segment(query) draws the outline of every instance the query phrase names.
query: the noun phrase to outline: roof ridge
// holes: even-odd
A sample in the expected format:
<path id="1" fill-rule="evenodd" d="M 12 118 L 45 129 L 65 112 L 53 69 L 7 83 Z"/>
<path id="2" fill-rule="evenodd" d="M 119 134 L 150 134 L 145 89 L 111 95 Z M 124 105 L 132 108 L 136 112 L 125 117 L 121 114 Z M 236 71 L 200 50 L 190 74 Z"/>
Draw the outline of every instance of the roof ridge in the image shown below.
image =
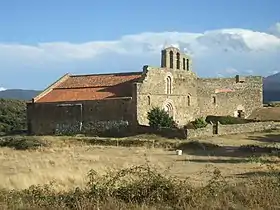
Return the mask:
<path id="1" fill-rule="evenodd" d="M 109 73 L 105 73 L 89 74 L 82 74 L 70 75 L 70 77 L 77 77 L 92 76 L 104 76 L 108 75 L 106 76 L 113 75 L 117 75 L 115 76 L 122 75 L 129 75 L 140 74 L 144 73 L 141 71 L 137 71 L 139 72 L 123 72 Z"/>
<path id="2" fill-rule="evenodd" d="M 73 89 L 94 89 L 92 88 L 96 89 L 101 88 L 111 87 L 113 86 L 104 85 L 100 86 L 100 85 L 97 86 L 91 85 L 87 86 L 82 86 L 68 87 L 57 87 L 53 89 L 58 90 Z"/>

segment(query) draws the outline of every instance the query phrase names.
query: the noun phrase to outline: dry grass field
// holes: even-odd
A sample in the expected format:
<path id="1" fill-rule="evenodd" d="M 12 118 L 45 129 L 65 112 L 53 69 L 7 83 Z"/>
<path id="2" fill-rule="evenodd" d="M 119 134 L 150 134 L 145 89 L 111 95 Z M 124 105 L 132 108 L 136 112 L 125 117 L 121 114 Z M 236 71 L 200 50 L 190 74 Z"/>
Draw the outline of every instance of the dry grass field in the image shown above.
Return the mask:
<path id="1" fill-rule="evenodd" d="M 51 210 L 57 209 L 68 210 L 76 209 L 85 210 L 102 209 L 106 210 L 117 209 L 183 209 L 229 209 L 233 210 L 248 209 L 280 209 L 280 182 L 279 171 L 280 131 L 268 131 L 263 133 L 245 134 L 200 139 L 195 141 L 185 140 L 184 141 L 165 139 L 157 136 L 145 135 L 120 139 L 93 138 L 87 137 L 54 137 L 48 136 L 40 137 L 8 136 L 0 138 L 0 209 L 26 209 L 30 210 L 45 209 Z M 176 149 L 183 149 L 183 156 L 176 155 Z"/>
<path id="2" fill-rule="evenodd" d="M 17 150 L 6 147 L 0 147 L 0 188 L 13 189 L 25 189 L 32 185 L 47 184 L 54 181 L 57 191 L 73 189 L 78 186 L 84 188 L 87 182 L 86 176 L 89 170 L 93 169 L 101 174 L 112 171 L 137 165 L 148 164 L 154 167 L 163 173 L 181 178 L 189 177 L 189 180 L 196 185 L 203 184 L 209 177 L 209 170 L 212 171 L 216 168 L 220 170 L 223 176 L 229 180 L 237 180 L 246 178 L 246 174 L 265 171 L 268 169 L 268 164 L 278 168 L 280 159 L 277 155 L 269 156 L 265 153 L 259 153 L 243 152 L 237 149 L 242 145 L 256 145 L 270 147 L 280 148 L 280 131 L 266 133 L 244 134 L 204 139 L 198 140 L 201 144 L 201 149 L 183 148 L 183 156 L 177 156 L 174 149 L 138 147 L 102 146 L 95 145 L 70 137 L 35 137 L 48 144 L 48 146 L 33 150 Z M 219 149 L 214 149 L 204 148 L 203 145 L 209 143 L 221 146 Z M 170 142 L 171 140 L 162 139 L 162 141 Z M 146 138 L 160 138 L 146 136 Z"/>

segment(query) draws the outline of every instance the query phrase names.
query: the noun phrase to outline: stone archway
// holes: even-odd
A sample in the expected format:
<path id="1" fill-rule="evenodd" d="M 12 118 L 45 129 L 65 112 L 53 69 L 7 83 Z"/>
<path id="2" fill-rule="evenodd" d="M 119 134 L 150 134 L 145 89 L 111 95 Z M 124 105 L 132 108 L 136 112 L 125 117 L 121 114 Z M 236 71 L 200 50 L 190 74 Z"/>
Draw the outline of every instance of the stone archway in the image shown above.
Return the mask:
<path id="1" fill-rule="evenodd" d="M 167 99 L 164 103 L 163 105 L 163 109 L 169 114 L 169 116 L 173 117 L 174 121 L 175 119 L 176 112 L 173 101 L 169 99 Z"/>
<path id="2" fill-rule="evenodd" d="M 174 115 L 173 107 L 171 103 L 167 103 L 164 108 L 164 109 L 169 115 L 169 116 L 173 117 Z"/>

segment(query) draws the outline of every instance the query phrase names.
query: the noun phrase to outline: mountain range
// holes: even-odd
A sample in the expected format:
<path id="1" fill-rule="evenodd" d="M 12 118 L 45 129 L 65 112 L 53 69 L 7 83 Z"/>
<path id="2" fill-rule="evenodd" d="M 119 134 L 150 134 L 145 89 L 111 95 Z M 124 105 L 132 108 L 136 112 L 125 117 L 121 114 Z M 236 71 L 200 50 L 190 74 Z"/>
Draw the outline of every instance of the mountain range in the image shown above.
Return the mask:
<path id="1" fill-rule="evenodd" d="M 9 99 L 28 100 L 30 100 L 31 99 L 40 93 L 42 91 L 32 90 L 15 89 L 6 89 L 8 90 L 4 90 L 0 91 L 0 98 Z"/>
<path id="2" fill-rule="evenodd" d="M 265 103 L 271 101 L 280 101 L 280 73 L 276 73 L 278 74 L 271 75 L 263 78 L 263 95 L 264 101 Z M 28 100 L 32 99 L 34 97 L 40 93 L 42 91 L 36 90 L 32 90 L 14 89 L 9 89 L 0 91 L 0 98 L 9 99 Z"/>
<path id="3" fill-rule="evenodd" d="M 271 75 L 263 79 L 263 92 L 264 102 L 275 101 L 280 101 L 280 73 L 276 73 L 278 74 Z"/>

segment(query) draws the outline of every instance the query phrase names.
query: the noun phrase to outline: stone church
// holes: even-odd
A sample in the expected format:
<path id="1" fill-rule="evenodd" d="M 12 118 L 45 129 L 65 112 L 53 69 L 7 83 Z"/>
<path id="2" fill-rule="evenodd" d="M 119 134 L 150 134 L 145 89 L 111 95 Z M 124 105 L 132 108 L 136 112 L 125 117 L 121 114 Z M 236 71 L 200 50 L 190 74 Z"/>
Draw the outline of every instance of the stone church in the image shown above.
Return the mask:
<path id="1" fill-rule="evenodd" d="M 66 74 L 44 90 L 44 91 L 27 103 L 27 117 L 29 134 L 53 134 L 65 131 L 70 129 L 74 132 L 80 132 L 83 128 L 90 127 L 93 129 L 107 129 L 116 126 L 125 126 L 148 125 L 147 112 L 154 107 L 160 107 L 164 109 L 172 116 L 179 126 L 185 125 L 186 123 L 199 117 L 211 115 L 228 115 L 238 117 L 247 117 L 256 109 L 262 107 L 263 98 L 262 87 L 262 76 L 252 76 L 244 77 L 237 75 L 231 78 L 198 78 L 192 67 L 192 61 L 190 57 L 174 47 L 168 47 L 161 51 L 161 67 L 144 66 L 142 71 L 137 72 L 81 75 L 74 75 Z"/>

